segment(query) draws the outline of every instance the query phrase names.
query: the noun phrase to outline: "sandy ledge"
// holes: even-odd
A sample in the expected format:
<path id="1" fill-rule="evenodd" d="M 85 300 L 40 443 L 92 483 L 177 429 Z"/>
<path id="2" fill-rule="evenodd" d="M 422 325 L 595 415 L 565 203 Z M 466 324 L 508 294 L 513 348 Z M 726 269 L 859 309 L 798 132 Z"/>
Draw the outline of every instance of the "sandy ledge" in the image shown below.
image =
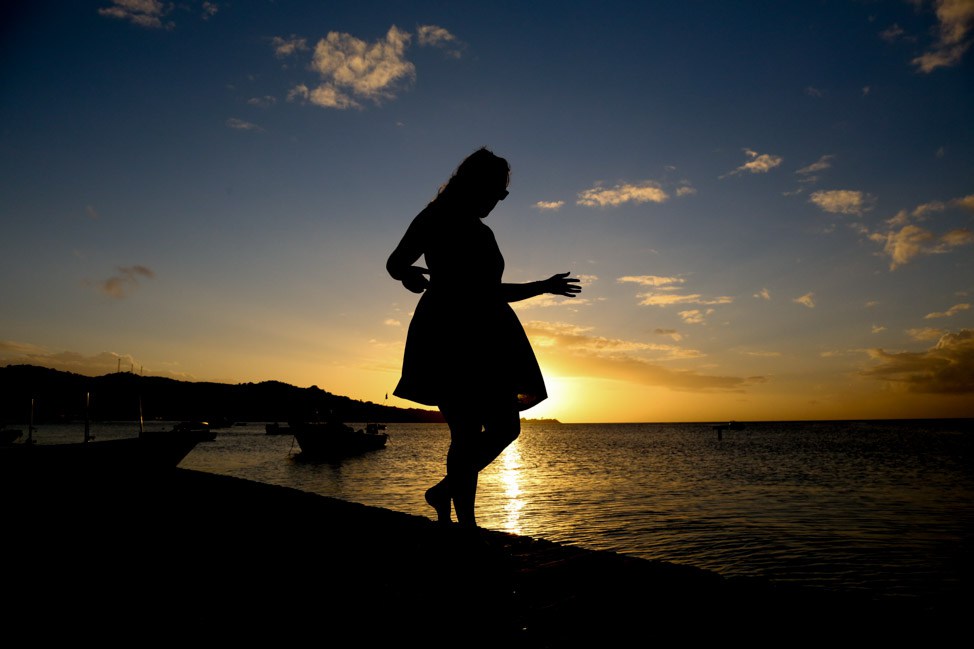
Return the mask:
<path id="1" fill-rule="evenodd" d="M 6 485 L 7 503 L 3 536 L 6 637 L 30 633 L 33 642 L 71 639 L 131 646 L 149 641 L 273 642 L 277 647 L 316 642 L 341 646 L 384 646 L 390 642 L 421 647 L 452 646 L 553 647 L 642 645 L 658 641 L 691 642 L 740 640 L 769 646 L 819 640 L 919 639 L 928 647 L 960 628 L 971 602 L 881 604 L 853 596 L 777 587 L 760 580 L 727 579 L 707 571 L 490 531 L 474 539 L 424 518 L 337 500 L 286 488 L 179 468 L 169 477 L 130 480 L 124 484 Z"/>

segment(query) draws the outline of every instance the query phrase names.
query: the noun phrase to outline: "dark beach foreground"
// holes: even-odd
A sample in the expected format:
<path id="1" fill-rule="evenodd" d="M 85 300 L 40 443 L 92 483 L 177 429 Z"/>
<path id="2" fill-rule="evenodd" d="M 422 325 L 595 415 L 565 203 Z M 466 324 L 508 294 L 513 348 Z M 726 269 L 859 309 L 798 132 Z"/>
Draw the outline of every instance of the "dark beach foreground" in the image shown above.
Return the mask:
<path id="1" fill-rule="evenodd" d="M 752 644 L 804 644 L 819 640 L 916 641 L 935 647 L 963 627 L 970 602 L 875 602 L 849 594 L 813 592 L 777 586 L 755 579 L 728 579 L 707 571 L 484 530 L 474 537 L 424 518 L 351 503 L 285 488 L 178 468 L 171 475 L 82 484 L 5 484 L 3 614 L 5 636 L 38 643 L 70 640 L 129 645 L 169 642 L 272 642 L 278 646 L 310 642 L 367 647 L 398 643 L 408 646 L 553 647 L 647 645 L 655 642 L 746 641 Z"/>

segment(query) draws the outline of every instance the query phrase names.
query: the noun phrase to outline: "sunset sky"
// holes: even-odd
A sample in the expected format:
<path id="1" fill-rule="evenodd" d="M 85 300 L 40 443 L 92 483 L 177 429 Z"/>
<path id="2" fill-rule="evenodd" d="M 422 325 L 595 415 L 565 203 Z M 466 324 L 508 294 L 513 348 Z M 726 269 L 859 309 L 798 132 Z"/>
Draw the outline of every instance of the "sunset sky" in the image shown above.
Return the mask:
<path id="1" fill-rule="evenodd" d="M 593 2 L 197 1 L 25 2 L 0 10 L 0 242 L 0 365 L 27 363 L 93 375 L 125 370 L 186 380 L 237 383 L 275 380 L 402 408 L 418 406 L 394 397 L 407 325 L 418 297 L 387 276 L 384 263 L 408 225 L 467 154 L 484 145 L 512 163 L 510 194 L 487 219 L 506 258 L 505 282 L 531 281 L 569 270 L 583 281 L 577 298 L 539 298 L 514 305 L 535 347 L 551 397 L 523 415 L 578 423 L 974 416 L 974 7 L 974 0 Z"/>

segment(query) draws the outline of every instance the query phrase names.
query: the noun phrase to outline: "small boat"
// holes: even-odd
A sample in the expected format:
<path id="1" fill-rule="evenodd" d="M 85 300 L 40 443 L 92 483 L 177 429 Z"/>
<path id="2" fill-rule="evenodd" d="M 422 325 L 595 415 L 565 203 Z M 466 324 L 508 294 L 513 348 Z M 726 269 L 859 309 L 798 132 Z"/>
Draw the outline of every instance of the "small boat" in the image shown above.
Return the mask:
<path id="1" fill-rule="evenodd" d="M 287 426 L 281 426 L 277 421 L 272 423 L 265 423 L 265 431 L 267 435 L 287 435 L 291 434 L 291 429 Z"/>
<path id="2" fill-rule="evenodd" d="M 378 432 L 386 426 L 382 424 L 367 424 L 365 429 L 355 429 L 339 421 L 331 421 L 326 423 L 291 422 L 289 428 L 300 448 L 302 457 L 331 459 L 354 455 L 384 448 L 388 439 L 388 433 Z"/>
<path id="3" fill-rule="evenodd" d="M 717 433 L 718 439 L 722 439 L 724 430 L 744 430 L 745 426 L 743 423 L 731 420 L 726 423 L 713 425 L 712 427 Z"/>
<path id="4" fill-rule="evenodd" d="M 30 435 L 24 440 L 0 446 L 0 479 L 49 486 L 68 484 L 117 484 L 121 482 L 157 476 L 172 470 L 201 442 L 211 440 L 209 432 L 190 427 L 183 429 L 176 427 L 169 431 L 144 431 L 140 405 L 139 433 L 132 437 L 97 440 L 91 434 L 86 410 L 83 440 L 75 442 L 45 444 L 34 438 L 32 403 Z"/>
<path id="5" fill-rule="evenodd" d="M 217 433 L 209 423 L 205 421 L 184 421 L 173 426 L 173 432 L 184 432 L 191 431 L 197 433 L 202 441 L 212 441 L 216 439 Z"/>
<path id="6" fill-rule="evenodd" d="M 35 441 L 0 445 L 0 472 L 6 478 L 11 477 L 63 481 L 81 478 L 97 481 L 113 480 L 122 476 L 143 477 L 174 469 L 201 441 L 207 441 L 206 436 L 197 431 L 144 431 L 134 437 L 100 440 L 89 439 L 77 442 L 46 444 Z"/>

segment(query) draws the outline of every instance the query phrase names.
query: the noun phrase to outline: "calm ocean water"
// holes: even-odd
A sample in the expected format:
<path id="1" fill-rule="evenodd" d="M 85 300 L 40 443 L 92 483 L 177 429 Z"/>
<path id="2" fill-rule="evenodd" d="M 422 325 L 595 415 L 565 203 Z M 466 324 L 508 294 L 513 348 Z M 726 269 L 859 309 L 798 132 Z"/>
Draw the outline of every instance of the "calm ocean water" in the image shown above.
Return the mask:
<path id="1" fill-rule="evenodd" d="M 910 421 L 772 422 L 748 423 L 744 430 L 724 431 L 721 440 L 709 424 L 524 424 L 520 438 L 481 475 L 478 497 L 478 522 L 485 528 L 708 569 L 729 576 L 755 576 L 817 588 L 865 593 L 880 598 L 920 598 L 932 601 L 969 597 L 974 526 L 974 420 Z M 221 429 L 215 441 L 200 444 L 179 466 L 291 487 L 328 496 L 432 518 L 433 513 L 423 500 L 424 490 L 442 476 L 449 435 L 445 425 L 389 424 L 390 441 L 385 449 L 335 463 L 304 463 L 292 436 L 266 436 L 262 422 Z M 81 426 L 42 427 L 35 435 L 40 443 L 81 437 Z M 131 423 L 92 424 L 92 433 L 103 438 L 130 435 L 138 429 Z M 173 422 L 153 422 L 146 429 L 169 429 Z"/>

